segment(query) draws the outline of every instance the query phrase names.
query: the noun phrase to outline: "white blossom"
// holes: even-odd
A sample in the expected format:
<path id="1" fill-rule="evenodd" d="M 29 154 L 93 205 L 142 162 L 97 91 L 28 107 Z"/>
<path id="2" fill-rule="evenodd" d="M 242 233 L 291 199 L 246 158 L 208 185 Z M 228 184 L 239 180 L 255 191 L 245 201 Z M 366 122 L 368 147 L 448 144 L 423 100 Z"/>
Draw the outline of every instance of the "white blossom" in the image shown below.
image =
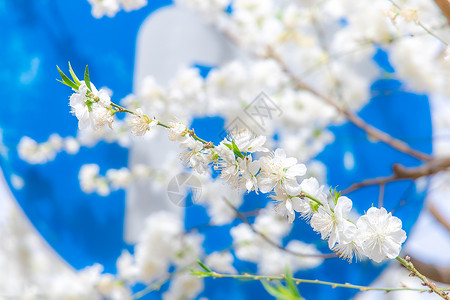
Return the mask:
<path id="1" fill-rule="evenodd" d="M 153 127 L 157 125 L 158 121 L 154 119 L 149 119 L 147 115 L 144 115 L 142 109 L 138 108 L 137 110 L 136 108 L 135 114 L 129 119 L 129 123 L 131 127 L 131 131 L 134 135 L 138 136 L 142 136 Z"/>
<path id="2" fill-rule="evenodd" d="M 167 125 L 169 125 L 168 134 L 169 140 L 173 141 L 184 142 L 189 136 L 187 131 L 188 129 L 187 128 L 184 124 L 180 122 L 178 123 L 171 122 Z"/>
<path id="3" fill-rule="evenodd" d="M 376 262 L 380 262 L 386 258 L 394 259 L 399 255 L 402 243 L 406 240 L 406 234 L 404 230 L 402 230 L 402 223 L 400 219 L 391 215 L 391 213 L 387 213 L 386 209 L 384 208 L 379 209 L 374 207 L 371 207 L 366 214 L 360 217 L 357 222 L 358 231 L 359 237 L 361 240 L 365 255 Z"/>
<path id="4" fill-rule="evenodd" d="M 261 174 L 259 175 L 258 182 L 259 189 L 264 193 L 268 193 L 276 187 L 284 189 L 288 195 L 294 196 L 300 194 L 300 188 L 296 178 L 306 174 L 306 167 L 302 164 L 297 164 L 297 159 L 291 157 L 287 158 L 284 149 L 277 149 L 273 156 L 260 158 L 261 168 Z"/>
<path id="5" fill-rule="evenodd" d="M 79 121 L 78 126 L 80 130 L 84 130 L 90 127 L 96 129 L 102 128 L 107 123 L 110 127 L 113 120 L 110 111 L 110 105 L 111 103 L 109 93 L 103 89 L 98 91 L 92 83 L 90 83 L 91 89 L 92 91 L 89 90 L 85 82 L 82 81 L 77 91 L 70 98 L 71 113 L 76 116 Z"/>
<path id="6" fill-rule="evenodd" d="M 348 197 L 342 196 L 338 198 L 335 208 L 333 209 L 326 203 L 318 207 L 318 212 L 313 214 L 311 218 L 311 225 L 314 230 L 315 231 L 320 233 L 322 239 L 328 239 L 328 244 L 330 248 L 333 248 L 336 243 L 342 243 L 349 242 L 352 235 L 353 224 L 347 220 L 352 207 L 352 202 Z"/>

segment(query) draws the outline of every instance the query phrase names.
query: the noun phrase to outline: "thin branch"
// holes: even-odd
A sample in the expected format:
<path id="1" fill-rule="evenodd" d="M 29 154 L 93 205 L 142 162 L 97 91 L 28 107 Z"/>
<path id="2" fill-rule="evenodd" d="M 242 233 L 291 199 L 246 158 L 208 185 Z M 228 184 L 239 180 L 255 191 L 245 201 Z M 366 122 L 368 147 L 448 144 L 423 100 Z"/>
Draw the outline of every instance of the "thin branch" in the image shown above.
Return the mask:
<path id="1" fill-rule="evenodd" d="M 450 24 L 450 1 L 448 0 L 434 0 L 434 1 L 440 9 L 441 10 L 443 15 L 447 18 L 448 23 Z"/>
<path id="2" fill-rule="evenodd" d="M 406 268 L 411 272 L 411 276 L 415 276 L 419 278 L 422 282 L 422 285 L 429 287 L 430 290 L 446 300 L 450 300 L 450 297 L 446 291 L 450 290 L 448 289 L 441 289 L 439 288 L 432 282 L 426 277 L 418 271 L 410 261 L 410 257 L 406 256 L 405 259 L 404 259 L 399 256 L 396 259 Z"/>
<path id="3" fill-rule="evenodd" d="M 334 107 L 337 111 L 343 115 L 352 123 L 364 131 L 370 136 L 387 144 L 398 151 L 408 154 L 420 160 L 427 161 L 431 160 L 432 156 L 412 148 L 405 142 L 395 138 L 385 132 L 378 129 L 367 123 L 361 118 L 333 99 L 327 96 L 322 94 L 305 83 L 290 70 L 284 62 L 272 49 L 268 48 L 266 56 L 264 57 L 256 53 L 249 53 L 260 58 L 270 58 L 278 62 L 282 69 L 291 79 L 297 89 L 302 89 L 307 91 L 321 99 L 326 103 Z M 240 47 L 240 41 L 230 33 L 220 27 L 219 30 L 233 43 Z"/>
<path id="4" fill-rule="evenodd" d="M 428 202 L 427 207 L 427 208 L 436 220 L 442 225 L 450 232 L 450 223 L 447 219 L 446 217 L 445 217 L 441 214 L 436 206 L 430 202 Z"/>
<path id="5" fill-rule="evenodd" d="M 399 164 L 395 164 L 392 166 L 393 172 L 390 176 L 378 177 L 364 180 L 360 182 L 352 184 L 350 187 L 342 191 L 343 194 L 347 194 L 355 190 L 366 186 L 386 184 L 387 183 L 400 180 L 406 180 L 410 179 L 414 180 L 424 176 L 432 175 L 450 168 L 450 158 L 445 158 L 441 159 L 434 159 L 425 164 L 418 167 L 412 167 L 408 168 L 403 166 Z"/>
<path id="6" fill-rule="evenodd" d="M 235 214 L 246 224 L 251 228 L 251 230 L 262 238 L 268 243 L 278 249 L 286 252 L 293 255 L 303 257 L 317 257 L 325 259 L 331 258 L 335 258 L 339 257 L 335 254 L 337 253 L 321 254 L 313 254 L 301 253 L 288 249 L 285 247 L 277 243 L 268 237 L 268 236 L 261 232 L 257 230 L 239 210 L 225 198 L 224 199 L 224 200 L 229 207 L 234 210 Z"/>
<path id="7" fill-rule="evenodd" d="M 285 281 L 288 279 L 292 280 L 298 285 L 302 283 L 324 285 L 329 286 L 333 288 L 343 288 L 356 289 L 362 291 L 382 291 L 386 292 L 403 291 L 431 292 L 434 292 L 434 290 L 426 288 L 427 289 L 421 289 L 404 287 L 392 288 L 372 287 L 368 286 L 356 285 L 348 283 L 344 283 L 344 284 L 325 281 L 317 280 L 303 279 L 291 277 L 284 276 L 268 276 L 245 274 L 224 274 L 213 271 L 209 272 L 197 271 L 199 272 L 194 271 L 193 274 L 202 277 L 225 278 L 230 278 L 248 280 L 266 280 L 271 281 L 276 280 Z M 441 291 L 442 294 L 449 290 L 449 288 L 443 289 L 439 289 L 435 288 Z"/>
<path id="8" fill-rule="evenodd" d="M 383 206 L 384 199 L 385 187 L 386 183 L 381 183 L 380 186 L 379 195 L 378 204 L 378 208 L 384 207 Z"/>

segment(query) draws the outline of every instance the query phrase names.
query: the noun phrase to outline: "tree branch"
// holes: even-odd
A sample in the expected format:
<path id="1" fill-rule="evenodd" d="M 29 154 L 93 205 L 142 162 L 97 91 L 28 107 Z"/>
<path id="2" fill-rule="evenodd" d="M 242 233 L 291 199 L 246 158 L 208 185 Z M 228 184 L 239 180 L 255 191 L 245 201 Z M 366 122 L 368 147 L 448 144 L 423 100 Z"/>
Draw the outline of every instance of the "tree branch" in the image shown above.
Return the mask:
<path id="1" fill-rule="evenodd" d="M 394 181 L 412 179 L 417 179 L 421 177 L 426 176 L 432 175 L 450 168 L 450 158 L 445 158 L 441 159 L 434 159 L 425 164 L 418 167 L 412 167 L 408 168 L 403 166 L 399 164 L 395 164 L 392 166 L 393 174 L 388 176 L 375 178 L 367 179 L 361 182 L 352 184 L 350 187 L 342 191 L 343 194 L 346 194 L 363 187 L 373 185 L 379 185 L 388 183 Z"/>
<path id="2" fill-rule="evenodd" d="M 283 281 L 290 280 L 294 281 L 298 285 L 303 283 L 310 284 L 325 285 L 334 288 L 341 288 L 356 289 L 362 291 L 382 291 L 386 292 L 403 291 L 431 292 L 435 291 L 429 288 L 421 289 L 405 287 L 390 288 L 376 287 L 364 286 L 347 283 L 339 283 L 317 280 L 294 278 L 296 277 L 289 277 L 285 275 L 279 276 L 269 276 L 246 274 L 224 274 L 209 270 L 207 271 L 193 270 L 192 274 L 200 277 L 225 278 L 231 278 L 245 280 L 259 280 L 257 281 L 265 280 L 269 281 L 278 280 Z M 445 291 L 448 291 L 450 289 L 439 289 L 435 287 L 437 291 L 446 294 Z"/>
<path id="3" fill-rule="evenodd" d="M 280 57 L 277 56 L 273 51 L 269 51 L 268 57 L 277 61 L 280 65 L 286 74 L 290 76 L 296 87 L 307 91 L 321 99 L 326 103 L 334 107 L 337 111 L 343 115 L 352 123 L 364 131 L 370 136 L 387 144 L 398 151 L 405 153 L 424 161 L 428 161 L 432 159 L 429 155 L 412 148 L 406 143 L 389 135 L 385 132 L 378 129 L 367 123 L 361 118 L 333 99 L 327 96 L 322 94 L 305 83 L 290 70 L 289 70 Z"/>
<path id="4" fill-rule="evenodd" d="M 447 19 L 447 20 L 450 25 L 450 1 L 448 0 L 434 0 L 434 1 L 439 8 L 441 9 L 442 13 Z"/>
<path id="5" fill-rule="evenodd" d="M 441 224 L 450 232 L 450 222 L 441 214 L 436 206 L 429 202 L 427 205 L 427 208 L 436 220 Z M 450 285 L 450 273 L 449 276 L 449 282 L 448 282 Z"/>

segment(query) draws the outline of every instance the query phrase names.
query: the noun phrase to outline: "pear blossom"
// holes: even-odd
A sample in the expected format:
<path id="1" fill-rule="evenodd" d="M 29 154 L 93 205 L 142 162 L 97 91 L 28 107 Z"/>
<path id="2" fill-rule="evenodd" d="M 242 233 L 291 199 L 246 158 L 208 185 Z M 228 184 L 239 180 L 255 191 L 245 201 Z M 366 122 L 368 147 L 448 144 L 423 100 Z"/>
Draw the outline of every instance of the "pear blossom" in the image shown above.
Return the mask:
<path id="1" fill-rule="evenodd" d="M 149 119 L 147 115 L 144 115 L 142 109 L 138 108 L 137 110 L 136 108 L 135 114 L 130 118 L 129 123 L 132 129 L 131 130 L 132 133 L 137 136 L 142 136 L 153 127 L 157 125 L 158 121 L 154 119 Z"/>
<path id="2" fill-rule="evenodd" d="M 359 237 L 362 242 L 362 246 L 364 250 L 364 254 L 376 262 L 380 262 L 386 258 L 393 259 L 399 255 L 402 243 L 406 240 L 406 234 L 404 230 L 402 230 L 402 223 L 400 219 L 391 215 L 391 213 L 387 213 L 386 208 L 381 208 L 371 207 L 366 214 L 360 217 L 357 222 L 357 226 L 359 231 Z"/>
<path id="3" fill-rule="evenodd" d="M 241 174 L 238 161 L 236 160 L 234 152 L 227 145 L 227 140 L 220 142 L 220 144 L 214 149 L 220 159 L 214 169 L 220 170 L 220 177 L 230 184 L 232 186 L 236 188 L 240 187 L 240 174 Z"/>
<path id="4" fill-rule="evenodd" d="M 112 128 L 112 124 L 114 120 L 112 112 L 110 108 L 108 108 L 101 104 L 97 103 L 93 103 L 92 106 L 92 113 L 94 122 L 94 126 L 97 128 L 101 128 L 105 125 L 107 125 L 111 128 Z"/>
<path id="5" fill-rule="evenodd" d="M 315 177 L 311 177 L 303 180 L 300 184 L 300 188 L 302 193 L 306 193 L 313 197 L 323 204 L 323 203 L 327 203 L 326 194 L 322 191 L 325 186 L 320 186 L 318 181 Z M 311 200 L 305 197 L 301 199 L 304 200 L 298 205 L 298 209 L 297 211 L 301 213 L 302 217 L 307 220 L 311 218 L 313 211 L 310 204 Z"/>
<path id="6" fill-rule="evenodd" d="M 313 230 L 320 233 L 322 239 L 328 239 L 328 244 L 331 250 L 337 242 L 343 243 L 351 241 L 350 240 L 353 228 L 352 223 L 347 220 L 352 207 L 352 201 L 348 198 L 344 196 L 338 198 L 337 203 L 333 210 L 326 202 L 318 208 L 318 212 L 313 214 L 311 221 L 311 225 Z"/>
<path id="7" fill-rule="evenodd" d="M 252 156 L 248 155 L 243 158 L 237 158 L 237 161 L 239 165 L 240 174 L 246 188 L 248 192 L 254 190 L 257 192 L 258 188 L 257 183 L 257 176 L 256 176 L 260 169 L 260 162 L 257 160 L 253 161 Z"/>
<path id="8" fill-rule="evenodd" d="M 89 90 L 85 82 L 82 81 L 76 92 L 70 98 L 71 113 L 76 116 L 79 121 L 78 126 L 80 130 L 84 130 L 90 127 L 97 130 L 107 124 L 111 126 L 112 120 L 112 116 L 110 113 L 110 108 L 111 102 L 110 97 L 107 91 L 102 88 L 99 92 L 91 82 L 91 90 Z"/>
<path id="9" fill-rule="evenodd" d="M 298 211 L 303 209 L 302 207 L 304 200 L 298 197 L 292 197 L 283 191 L 276 191 L 275 196 L 273 197 L 278 203 L 275 208 L 275 211 L 280 215 L 287 218 L 290 224 L 291 223 L 293 222 L 295 218 L 295 211 Z"/>
<path id="10" fill-rule="evenodd" d="M 184 124 L 180 122 L 180 123 L 169 122 L 168 136 L 169 140 L 174 141 L 182 142 L 186 140 L 187 137 L 189 137 L 187 128 Z"/>
<path id="11" fill-rule="evenodd" d="M 258 178 L 258 184 L 259 188 L 263 193 L 267 193 L 276 187 L 284 189 L 288 195 L 294 196 L 300 194 L 300 187 L 296 179 L 298 177 L 303 176 L 306 172 L 306 168 L 304 164 L 297 164 L 297 159 L 292 157 L 287 158 L 284 149 L 277 149 L 273 155 L 274 156 L 264 157 L 260 158 L 261 166 L 261 173 Z"/>
<path id="12" fill-rule="evenodd" d="M 203 174 L 206 170 L 207 166 L 212 162 L 212 153 L 210 149 L 205 148 L 203 143 L 194 139 L 190 136 L 185 137 L 187 138 L 179 145 L 185 150 L 181 155 L 181 159 L 183 163 L 197 171 L 198 173 Z"/>
<path id="13" fill-rule="evenodd" d="M 358 261 L 362 260 L 364 253 L 362 245 L 362 241 L 360 238 L 359 231 L 356 225 L 352 223 L 347 223 L 347 228 L 346 230 L 347 238 L 341 240 L 337 243 L 331 249 L 339 254 L 340 257 L 345 259 L 351 262 L 355 256 L 355 260 Z"/>
<path id="14" fill-rule="evenodd" d="M 233 141 L 237 146 L 241 152 L 245 153 L 264 152 L 269 152 L 269 150 L 263 146 L 266 141 L 266 136 L 255 136 L 250 130 L 244 129 L 240 129 L 242 130 L 231 132 L 229 139 Z"/>

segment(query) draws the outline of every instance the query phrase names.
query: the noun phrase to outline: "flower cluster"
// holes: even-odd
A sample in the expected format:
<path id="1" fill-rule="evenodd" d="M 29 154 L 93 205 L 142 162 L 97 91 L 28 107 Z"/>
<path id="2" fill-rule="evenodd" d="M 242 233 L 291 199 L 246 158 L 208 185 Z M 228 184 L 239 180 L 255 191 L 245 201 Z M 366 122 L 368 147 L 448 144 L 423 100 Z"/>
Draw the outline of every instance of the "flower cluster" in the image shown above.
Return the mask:
<path id="1" fill-rule="evenodd" d="M 107 90 L 103 89 L 98 91 L 93 84 L 88 84 L 83 81 L 79 84 L 77 91 L 70 98 L 71 113 L 76 116 L 79 122 L 78 126 L 80 130 L 91 128 L 98 129 L 103 127 L 107 124 L 111 129 L 112 125 L 114 112 L 111 107 L 111 100 Z"/>
<path id="2" fill-rule="evenodd" d="M 296 211 L 309 221 L 314 231 L 320 233 L 322 239 L 327 240 L 330 249 L 339 252 L 341 256 L 351 261 L 355 256 L 357 261 L 364 255 L 379 263 L 386 258 L 393 259 L 399 255 L 402 243 L 406 240 L 406 234 L 402 229 L 400 219 L 394 217 L 383 208 L 371 208 L 355 222 L 349 220 L 352 207 L 352 200 L 335 192 L 331 202 L 317 181 L 314 177 L 303 179 L 299 184 L 299 179 L 306 174 L 306 165 L 296 163 L 297 159 L 287 156 L 283 149 L 279 149 L 256 160 L 251 155 L 263 155 L 269 151 L 264 147 L 265 137 L 259 136 L 254 136 L 249 132 L 243 131 L 225 138 L 218 146 L 213 148 L 209 143 L 200 143 L 195 150 L 195 160 L 192 148 L 186 147 L 183 156 L 189 158 L 185 162 L 193 168 L 202 172 L 209 163 L 213 163 L 220 172 L 220 177 L 236 188 L 244 187 L 249 191 L 268 193 L 273 193 L 272 197 L 278 203 L 275 209 L 277 213 L 287 218 L 291 224 L 294 220 Z M 170 125 L 169 133 L 170 139 L 178 141 L 182 146 L 188 138 L 193 139 L 193 133 L 179 123 Z M 191 159 L 202 162 L 202 168 L 198 169 L 198 164 L 192 163 Z"/>
<path id="3" fill-rule="evenodd" d="M 106 196 L 110 194 L 111 190 L 113 191 L 126 188 L 134 181 L 151 177 L 155 179 L 164 175 L 163 173 L 150 168 L 146 165 L 140 164 L 136 164 L 130 169 L 123 167 L 119 169 L 110 169 L 106 171 L 105 176 L 99 175 L 100 167 L 96 164 L 86 164 L 81 167 L 79 174 L 79 178 L 81 189 L 86 193 L 97 193 L 102 196 Z"/>
<path id="4" fill-rule="evenodd" d="M 67 264 L 53 251 L 49 251 L 48 244 L 36 232 L 29 221 L 23 217 L 23 212 L 18 210 L 17 205 L 2 195 L 0 202 L 2 207 L 0 233 L 4 243 L 0 250 L 0 265 L 9 272 L 0 273 L 0 288 L 2 295 L 12 299 L 65 299 L 98 300 L 106 299 L 117 300 L 125 300 L 132 299 L 130 290 L 122 284 L 121 280 L 111 274 L 102 273 L 103 267 L 98 264 L 76 271 Z"/>
<path id="5" fill-rule="evenodd" d="M 80 147 L 80 143 L 75 138 L 71 137 L 63 138 L 57 134 L 52 134 L 46 142 L 42 143 L 38 143 L 34 140 L 26 136 L 22 137 L 17 147 L 18 153 L 20 158 L 25 161 L 31 164 L 43 164 L 53 160 L 59 152 L 64 151 L 70 154 L 74 154 L 78 153 Z"/>
<path id="6" fill-rule="evenodd" d="M 314 177 L 301 179 L 307 172 L 306 165 L 298 163 L 296 158 L 288 157 L 283 149 L 279 148 L 272 153 L 265 147 L 266 137 L 253 135 L 248 129 L 230 133 L 217 147 L 203 140 L 181 122 L 171 122 L 167 126 L 155 120 L 151 120 L 139 109 L 135 112 L 129 111 L 109 102 L 110 106 L 118 107 L 117 111 L 110 107 L 111 112 L 124 111 L 133 115 L 131 122 L 134 126 L 130 129 L 139 135 L 146 133 L 151 126 L 159 125 L 168 128 L 169 140 L 177 142 L 182 147 L 181 160 L 200 174 L 205 174 L 211 164 L 220 172 L 220 177 L 238 190 L 244 188 L 248 191 L 260 192 L 266 194 L 270 193 L 277 203 L 275 209 L 277 213 L 287 218 L 291 224 L 294 220 L 296 212 L 309 221 L 313 229 L 321 234 L 321 238 L 328 241 L 329 248 L 337 252 L 350 261 L 355 257 L 358 261 L 363 254 L 379 263 L 386 258 L 395 258 L 400 252 L 402 243 L 406 240 L 406 234 L 401 228 L 401 221 L 383 209 L 372 208 L 355 222 L 349 219 L 352 203 L 349 198 L 340 196 L 336 191 L 330 202 L 319 183 Z M 108 181 L 98 176 L 98 166 L 86 165 L 80 174 L 81 188 L 86 191 L 96 190 L 101 194 L 109 194 Z M 78 103 L 83 102 L 89 108 L 90 99 L 98 100 L 90 104 L 97 104 L 100 93 L 93 89 L 92 96 L 85 88 L 82 82 L 78 90 L 72 96 Z M 127 182 L 129 174 L 125 172 L 113 172 L 109 177 Z M 85 114 L 75 114 L 84 124 Z M 77 111 L 86 108 L 77 106 Z"/>
<path id="7" fill-rule="evenodd" d="M 198 295 L 203 289 L 203 281 L 189 274 L 188 267 L 192 267 L 195 263 L 197 258 L 203 255 L 201 245 L 204 237 L 196 233 L 186 233 L 180 220 L 177 215 L 169 212 L 162 211 L 151 215 L 147 219 L 146 224 L 136 245 L 133 256 L 126 249 L 119 258 L 117 262 L 119 277 L 128 285 L 133 285 L 137 282 L 145 283 L 149 285 L 168 275 L 171 267 L 175 268 L 174 275 L 175 275 L 167 292 L 163 294 L 163 299 L 191 299 Z M 222 259 L 215 257 L 216 264 L 228 269 L 232 266 L 228 256 Z"/>

